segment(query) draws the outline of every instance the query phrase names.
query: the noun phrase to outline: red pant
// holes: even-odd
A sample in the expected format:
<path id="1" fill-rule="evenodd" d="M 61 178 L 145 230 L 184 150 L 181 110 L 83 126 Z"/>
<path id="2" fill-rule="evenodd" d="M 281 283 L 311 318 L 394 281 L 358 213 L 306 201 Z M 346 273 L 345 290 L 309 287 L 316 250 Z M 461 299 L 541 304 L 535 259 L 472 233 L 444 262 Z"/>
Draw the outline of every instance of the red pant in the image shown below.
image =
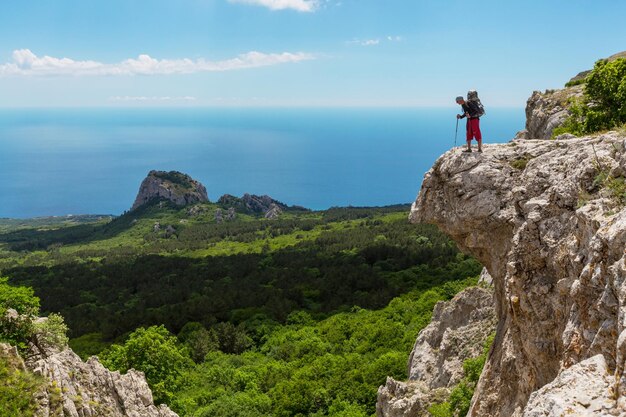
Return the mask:
<path id="1" fill-rule="evenodd" d="M 466 138 L 467 142 L 471 142 L 474 137 L 477 141 L 481 141 L 482 139 L 480 128 L 479 118 L 471 119 L 468 118 L 466 126 Z"/>

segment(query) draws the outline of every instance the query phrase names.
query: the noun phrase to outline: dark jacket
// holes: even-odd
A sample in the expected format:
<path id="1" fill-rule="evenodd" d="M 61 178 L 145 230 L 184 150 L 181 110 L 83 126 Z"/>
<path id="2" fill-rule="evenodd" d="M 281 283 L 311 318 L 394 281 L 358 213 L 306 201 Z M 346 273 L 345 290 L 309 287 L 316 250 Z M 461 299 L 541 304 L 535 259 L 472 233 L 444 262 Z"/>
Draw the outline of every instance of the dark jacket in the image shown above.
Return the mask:
<path id="1" fill-rule="evenodd" d="M 471 101 L 467 101 L 461 105 L 463 110 L 463 115 L 462 113 L 461 118 L 464 118 L 468 113 L 470 119 L 474 119 L 479 118 L 480 112 L 478 105 L 475 102 Z"/>

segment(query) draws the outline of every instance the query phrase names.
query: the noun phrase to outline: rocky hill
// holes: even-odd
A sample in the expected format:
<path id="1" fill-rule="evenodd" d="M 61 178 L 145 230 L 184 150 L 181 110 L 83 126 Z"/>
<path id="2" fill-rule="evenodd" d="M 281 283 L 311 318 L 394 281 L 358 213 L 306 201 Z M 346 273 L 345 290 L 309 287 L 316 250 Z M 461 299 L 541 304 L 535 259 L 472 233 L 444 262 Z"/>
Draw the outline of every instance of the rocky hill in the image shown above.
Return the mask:
<path id="1" fill-rule="evenodd" d="M 142 181 L 140 188 L 134 203 L 131 208 L 131 211 L 149 202 L 157 200 L 167 200 L 179 206 L 183 206 L 199 202 L 207 202 L 208 198 L 206 188 L 199 182 L 195 180 L 188 175 L 175 171 L 156 171 L 154 170 L 149 172 L 148 176 Z"/>
<path id="2" fill-rule="evenodd" d="M 550 139 L 555 128 L 561 125 L 570 114 L 568 109 L 571 105 L 571 99 L 583 97 L 585 79 L 592 70 L 586 70 L 581 72 L 571 79 L 563 89 L 545 90 L 544 92 L 534 91 L 531 96 L 527 101 L 526 110 L 526 122 L 525 129 L 517 133 L 517 139 Z M 626 58 L 626 51 L 612 55 L 605 59 L 609 62 L 619 58 Z"/>
<path id="3" fill-rule="evenodd" d="M 460 149 L 452 149 L 438 159 L 425 176 L 420 193 L 411 210 L 410 221 L 434 223 L 453 238 L 461 249 L 477 257 L 493 277 L 498 324 L 495 341 L 475 392 L 469 415 L 484 417 L 587 415 L 626 415 L 626 386 L 622 377 L 626 353 L 626 133 L 609 132 L 598 136 L 567 140 L 516 140 L 506 144 L 484 146 L 484 153 L 463 154 Z"/>
<path id="4" fill-rule="evenodd" d="M 284 211 L 296 210 L 297 211 L 309 211 L 305 208 L 300 206 L 289 206 L 267 195 L 262 195 L 262 196 L 246 193 L 241 197 L 237 197 L 232 195 L 226 194 L 220 197 L 217 203 L 226 209 L 231 209 L 241 213 L 252 214 L 262 214 L 268 218 L 276 218 Z"/>

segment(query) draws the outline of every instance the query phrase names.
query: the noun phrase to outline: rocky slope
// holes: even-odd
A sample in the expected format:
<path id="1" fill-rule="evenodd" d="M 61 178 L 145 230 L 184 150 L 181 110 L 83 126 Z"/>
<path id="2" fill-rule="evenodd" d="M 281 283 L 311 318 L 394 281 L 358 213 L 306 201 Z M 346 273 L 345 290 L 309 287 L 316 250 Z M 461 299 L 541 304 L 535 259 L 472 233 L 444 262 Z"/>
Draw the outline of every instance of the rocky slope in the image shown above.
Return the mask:
<path id="1" fill-rule="evenodd" d="M 6 360 L 16 369 L 27 370 L 45 378 L 45 383 L 34 399 L 37 405 L 36 417 L 82 417 L 93 416 L 122 417 L 179 417 L 165 405 L 155 406 L 151 392 L 142 372 L 131 370 L 122 376 L 119 372 L 112 372 L 103 367 L 95 356 L 84 362 L 69 348 L 62 351 L 50 350 L 31 358 L 24 363 L 15 348 L 0 342 L 0 356 Z"/>
<path id="2" fill-rule="evenodd" d="M 178 417 L 166 405 L 154 406 L 152 394 L 142 372 L 131 370 L 122 376 L 119 372 L 111 372 L 102 366 L 96 357 L 90 358 L 87 362 L 83 362 L 71 349 L 66 349 L 33 362 L 27 362 L 27 367 L 35 373 L 46 377 L 50 382 L 46 389 L 38 399 L 40 406 L 39 416 L 45 417 L 58 414 L 53 413 L 62 410 L 60 416 L 67 417 L 99 416 L 116 417 Z M 56 400 L 59 404 L 55 406 L 55 396 L 60 397 Z"/>
<path id="3" fill-rule="evenodd" d="M 383 417 L 427 416 L 427 408 L 434 403 L 446 401 L 450 389 L 463 378 L 463 360 L 477 356 L 482 353 L 484 342 L 495 329 L 495 315 L 492 292 L 484 288 L 474 287 L 461 292 L 450 301 L 437 303 L 434 309 L 431 323 L 420 332 L 410 356 L 408 364 L 409 382 L 401 382 L 388 378 L 386 384 L 380 387 L 378 392 L 377 415 Z"/>
<path id="4" fill-rule="evenodd" d="M 206 189 L 202 184 L 185 174 L 175 171 L 166 172 L 152 170 L 142 182 L 131 211 L 151 201 L 162 199 L 170 201 L 176 205 L 183 206 L 199 202 L 207 202 L 208 198 Z"/>
<path id="5" fill-rule="evenodd" d="M 526 124 L 525 129 L 517 134 L 517 139 L 550 139 L 554 129 L 562 124 L 569 116 L 568 108 L 570 104 L 570 99 L 583 96 L 583 85 L 577 85 L 575 86 L 557 90 L 547 90 L 543 93 L 539 91 L 534 91 L 531 97 L 527 100 L 526 111 Z"/>
<path id="6" fill-rule="evenodd" d="M 584 86 L 585 78 L 592 70 L 584 70 L 569 80 L 564 89 L 548 90 L 543 92 L 535 91 L 527 101 L 526 110 L 526 122 L 525 129 L 519 132 L 516 137 L 518 139 L 551 139 L 554 129 L 562 124 L 570 114 L 568 110 L 571 104 L 571 100 L 582 97 L 584 92 Z M 619 58 L 626 58 L 626 50 L 615 54 L 605 59 L 609 62 Z"/>
<path id="7" fill-rule="evenodd" d="M 626 387 L 621 377 L 626 356 L 626 193 L 626 135 L 614 131 L 599 136 L 562 141 L 520 140 L 500 145 L 486 145 L 484 153 L 463 154 L 456 148 L 441 156 L 425 176 L 419 196 L 411 209 L 411 221 L 434 223 L 453 238 L 461 248 L 478 258 L 493 277 L 498 321 L 496 338 L 474 396 L 469 416 L 561 416 L 560 409 L 582 410 L 571 415 L 626 415 L 623 397 Z M 618 380 L 619 403 L 615 401 L 611 381 Z"/>

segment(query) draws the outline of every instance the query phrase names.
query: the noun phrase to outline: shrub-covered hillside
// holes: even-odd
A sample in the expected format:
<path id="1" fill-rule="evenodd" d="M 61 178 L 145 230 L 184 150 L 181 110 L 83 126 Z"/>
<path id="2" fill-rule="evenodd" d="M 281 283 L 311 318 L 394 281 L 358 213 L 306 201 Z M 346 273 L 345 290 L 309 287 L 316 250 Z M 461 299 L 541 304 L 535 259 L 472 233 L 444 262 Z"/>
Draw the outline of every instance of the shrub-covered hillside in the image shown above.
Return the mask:
<path id="1" fill-rule="evenodd" d="M 434 304 L 475 281 L 481 266 L 458 251 L 452 242 L 431 226 L 407 224 L 408 206 L 377 208 L 340 208 L 319 212 L 290 210 L 274 221 L 240 211 L 228 219 L 214 215 L 225 208 L 209 203 L 183 208 L 156 203 L 107 222 L 101 219 L 93 223 L 11 228 L 1 235 L 0 266 L 12 285 L 32 286 L 44 312 L 61 313 L 68 325 L 72 346 L 82 357 L 98 353 L 108 367 L 124 371 L 132 367 L 144 371 L 157 401 L 168 403 L 183 416 L 364 416 L 373 414 L 377 388 L 388 375 L 403 379 L 408 354 L 418 331 L 428 323 Z"/>

